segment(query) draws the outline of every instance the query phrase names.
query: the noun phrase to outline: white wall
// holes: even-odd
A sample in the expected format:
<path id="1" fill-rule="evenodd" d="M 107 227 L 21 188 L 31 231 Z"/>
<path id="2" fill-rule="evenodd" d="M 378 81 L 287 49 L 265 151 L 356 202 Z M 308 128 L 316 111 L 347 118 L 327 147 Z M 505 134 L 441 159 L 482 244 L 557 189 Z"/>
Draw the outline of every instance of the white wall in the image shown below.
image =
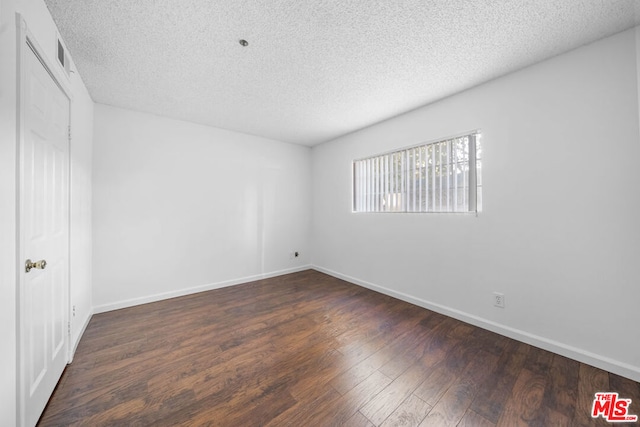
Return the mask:
<path id="1" fill-rule="evenodd" d="M 16 312 L 16 219 L 16 11 L 22 14 L 30 30 L 49 58 L 55 58 L 55 42 L 56 28 L 44 3 L 39 0 L 0 0 L 0 237 L 0 335 L 2 339 L 2 349 L 0 353 L 0 425 L 11 426 L 16 424 L 16 375 L 17 369 Z M 71 80 L 73 96 L 71 119 L 74 136 L 71 145 L 71 187 L 72 206 L 71 211 L 71 251 L 74 258 L 70 273 L 71 283 L 71 301 L 76 307 L 76 317 L 72 319 L 72 345 L 76 344 L 84 324 L 88 321 L 91 311 L 91 279 L 90 275 L 91 239 L 90 209 L 91 205 L 91 150 L 93 103 L 78 75 L 74 74 Z"/>
<path id="2" fill-rule="evenodd" d="M 94 305 L 97 312 L 240 282 L 264 276 L 296 270 L 309 263 L 310 178 L 310 148 L 97 104 L 95 109 L 93 214 L 94 236 Z M 292 249 L 301 252 L 299 259 L 289 259 L 289 253 Z"/>
<path id="3" fill-rule="evenodd" d="M 312 159 L 313 188 L 312 263 L 323 271 L 369 286 L 519 339 L 640 380 L 640 340 L 638 335 L 640 290 L 640 228 L 637 220 L 640 209 L 640 152 L 635 33 L 631 30 L 579 49 L 374 126 L 313 148 Z M 480 215 L 404 214 L 351 214 L 351 160 L 476 129 L 483 130 L 484 210 Z M 504 292 L 507 308 L 492 307 L 492 291 Z"/>

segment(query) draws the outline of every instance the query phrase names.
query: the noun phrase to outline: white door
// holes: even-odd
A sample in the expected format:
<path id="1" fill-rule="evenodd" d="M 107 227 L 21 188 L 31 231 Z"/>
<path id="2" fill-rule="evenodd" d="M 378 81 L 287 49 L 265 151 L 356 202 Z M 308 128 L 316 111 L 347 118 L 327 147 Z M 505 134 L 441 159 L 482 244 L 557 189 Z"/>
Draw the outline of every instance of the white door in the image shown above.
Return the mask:
<path id="1" fill-rule="evenodd" d="M 22 257 L 20 269 L 20 334 L 21 400 L 23 425 L 32 426 L 37 422 L 68 361 L 69 220 L 69 99 L 58 86 L 27 42 L 22 52 L 21 87 L 22 140 L 21 171 L 21 220 L 20 252 Z M 30 260 L 37 265 L 27 272 L 26 260 Z"/>

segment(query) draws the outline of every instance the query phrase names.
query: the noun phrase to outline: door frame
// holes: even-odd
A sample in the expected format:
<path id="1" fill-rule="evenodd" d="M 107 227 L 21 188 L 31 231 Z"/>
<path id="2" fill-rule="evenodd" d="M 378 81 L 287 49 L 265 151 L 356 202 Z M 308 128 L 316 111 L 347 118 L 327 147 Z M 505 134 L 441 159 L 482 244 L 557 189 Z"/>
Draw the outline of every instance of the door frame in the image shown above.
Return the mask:
<path id="1" fill-rule="evenodd" d="M 24 101 L 26 97 L 26 66 L 27 56 L 32 51 L 55 83 L 69 101 L 69 135 L 71 126 L 71 107 L 73 98 L 71 89 L 54 63 L 50 60 L 29 29 L 26 21 L 20 13 L 16 13 L 17 38 L 16 103 L 16 145 L 17 180 L 16 195 L 17 217 L 16 236 L 16 300 L 17 350 L 16 359 L 17 367 L 16 372 L 17 420 L 19 426 L 24 426 L 26 411 L 24 393 L 27 383 L 24 364 L 22 360 L 24 332 L 24 318 L 22 314 L 23 309 L 25 270 L 24 272 L 25 249 L 24 238 L 25 234 L 24 215 L 24 155 L 26 112 Z M 71 332 L 70 323 L 71 315 L 70 311 L 71 277 L 71 217 L 71 140 L 69 136 L 69 151 L 67 161 L 67 190 L 69 195 L 67 203 L 68 214 L 66 219 L 68 224 L 67 231 L 67 264 L 68 280 L 65 314 L 65 320 L 68 326 L 65 341 L 65 351 L 68 364 L 72 359 Z"/>

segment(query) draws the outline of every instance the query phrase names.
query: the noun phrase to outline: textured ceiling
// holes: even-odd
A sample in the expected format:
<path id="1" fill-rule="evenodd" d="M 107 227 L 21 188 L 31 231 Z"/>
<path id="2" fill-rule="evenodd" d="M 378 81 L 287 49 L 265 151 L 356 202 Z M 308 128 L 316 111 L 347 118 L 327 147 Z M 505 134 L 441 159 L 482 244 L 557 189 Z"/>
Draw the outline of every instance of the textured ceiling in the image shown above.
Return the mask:
<path id="1" fill-rule="evenodd" d="M 89 91 L 95 102 L 176 118 L 293 143 L 314 145 L 407 111 L 558 54 L 639 24 L 640 0 L 214 0 L 45 0 Z M 238 40 L 246 39 L 250 45 L 242 47 Z"/>

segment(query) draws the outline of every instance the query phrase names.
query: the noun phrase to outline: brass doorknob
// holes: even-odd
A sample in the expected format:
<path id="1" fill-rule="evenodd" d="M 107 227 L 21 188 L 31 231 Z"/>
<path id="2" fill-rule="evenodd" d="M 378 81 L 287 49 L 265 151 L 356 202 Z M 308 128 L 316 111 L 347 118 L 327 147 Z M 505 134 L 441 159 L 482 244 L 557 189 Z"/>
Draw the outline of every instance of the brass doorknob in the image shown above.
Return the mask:
<path id="1" fill-rule="evenodd" d="M 33 262 L 29 259 L 27 259 L 25 263 L 25 270 L 27 273 L 33 268 L 40 269 L 44 269 L 46 266 L 46 260 L 42 260 L 34 262 Z"/>

